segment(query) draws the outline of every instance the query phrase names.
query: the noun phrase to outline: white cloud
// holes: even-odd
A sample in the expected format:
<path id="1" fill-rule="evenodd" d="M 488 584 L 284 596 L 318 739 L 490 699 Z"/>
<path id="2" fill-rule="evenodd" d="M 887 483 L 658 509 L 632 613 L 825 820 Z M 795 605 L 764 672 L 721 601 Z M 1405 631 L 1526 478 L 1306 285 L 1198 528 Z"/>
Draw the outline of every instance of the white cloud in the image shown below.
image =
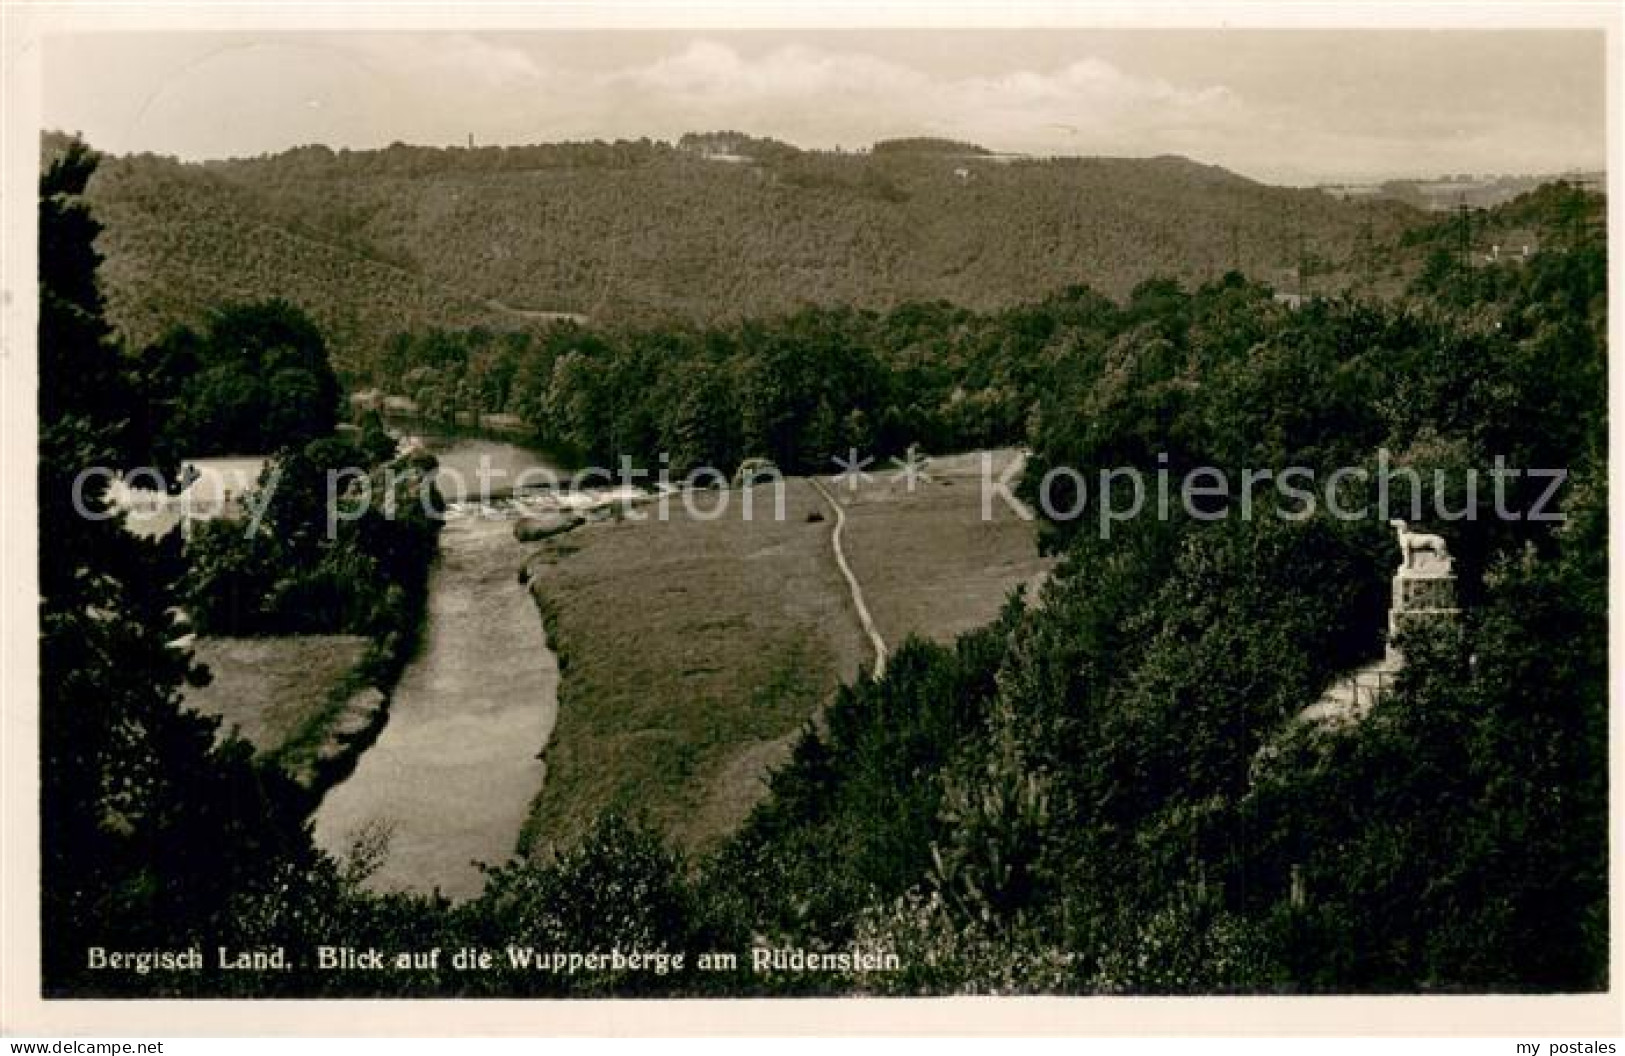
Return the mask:
<path id="1" fill-rule="evenodd" d="M 1222 84 L 1184 91 L 1162 80 L 1135 77 L 1100 59 L 1084 58 L 1052 71 L 1021 70 L 989 76 L 931 76 L 902 64 L 859 53 L 839 53 L 794 44 L 749 59 L 723 43 L 702 40 L 643 68 L 613 71 L 599 78 L 599 86 L 625 106 L 632 105 L 663 133 L 716 126 L 739 127 L 747 118 L 766 123 L 748 130 L 775 134 L 812 146 L 864 143 L 891 135 L 926 132 L 954 135 L 1009 149 L 1070 151 L 1130 147 L 1130 140 L 1146 130 L 1236 119 L 1240 105 Z M 1082 133 L 1093 142 L 1077 142 Z"/>

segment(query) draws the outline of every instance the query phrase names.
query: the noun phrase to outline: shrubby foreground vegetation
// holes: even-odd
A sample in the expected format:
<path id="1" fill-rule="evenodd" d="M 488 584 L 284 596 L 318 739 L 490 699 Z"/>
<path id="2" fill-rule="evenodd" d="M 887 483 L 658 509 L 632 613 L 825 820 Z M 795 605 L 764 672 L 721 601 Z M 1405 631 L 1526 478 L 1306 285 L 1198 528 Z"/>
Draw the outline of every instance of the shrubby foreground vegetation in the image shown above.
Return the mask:
<path id="1" fill-rule="evenodd" d="M 694 461 L 762 454 L 808 469 L 849 445 L 1030 443 L 1032 479 L 1046 467 L 1251 467 L 1368 465 L 1383 447 L 1459 508 L 1467 471 L 1503 454 L 1511 466 L 1568 468 L 1561 524 L 1486 519 L 1444 525 L 1462 577 L 1463 616 L 1406 640 L 1406 673 L 1359 726 L 1328 733 L 1293 719 L 1332 679 L 1376 654 L 1395 551 L 1386 524 L 1326 517 L 1133 520 L 1105 540 L 1078 523 L 1045 528 L 1063 563 L 1039 598 L 1012 598 L 997 621 L 947 647 L 912 641 L 898 647 L 885 675 L 840 690 L 740 832 L 711 856 L 685 861 L 640 819 L 609 815 L 574 848 L 493 868 L 483 896 L 467 903 L 364 891 L 367 849 L 337 862 L 312 849 L 303 806 L 275 772 L 177 706 L 186 656 L 165 646 L 174 579 L 206 567 L 66 510 L 67 484 L 82 464 L 144 465 L 160 432 L 128 412 L 169 397 L 104 325 L 83 189 L 94 158 L 70 151 L 42 180 L 42 723 L 45 980 L 51 994 L 585 994 L 855 992 L 1185 993 L 1592 990 L 1607 987 L 1607 744 L 1606 262 L 1593 199 L 1559 185 L 1513 204 L 1546 234 L 1531 260 L 1482 266 L 1439 252 L 1408 296 L 1388 303 L 1331 298 L 1292 311 L 1238 274 L 1190 290 L 1173 280 L 1143 283 L 1121 302 L 1078 288 L 1026 307 L 984 314 L 930 304 L 878 314 L 829 310 L 699 332 L 557 331 L 539 339 L 433 334 L 394 343 L 400 376 L 487 392 L 485 366 L 512 349 L 513 384 L 484 405 L 517 406 L 555 438 L 593 452 L 649 454 L 676 440 Z M 471 947 L 687 952 L 680 972 L 561 975 L 509 967 L 341 973 L 310 968 L 318 944 L 401 950 Z M 697 953 L 770 944 L 842 951 L 853 945 L 899 953 L 903 971 L 884 975 L 769 975 L 695 970 Z M 301 967 L 293 972 L 88 972 L 84 948 L 171 949 L 285 947 Z M 211 616 L 254 621 L 321 609 L 302 601 Z M 339 626 L 362 626 L 375 615 L 334 602 Z M 305 566 L 351 559 L 317 547 Z M 317 582 L 285 591 L 322 598 Z"/>

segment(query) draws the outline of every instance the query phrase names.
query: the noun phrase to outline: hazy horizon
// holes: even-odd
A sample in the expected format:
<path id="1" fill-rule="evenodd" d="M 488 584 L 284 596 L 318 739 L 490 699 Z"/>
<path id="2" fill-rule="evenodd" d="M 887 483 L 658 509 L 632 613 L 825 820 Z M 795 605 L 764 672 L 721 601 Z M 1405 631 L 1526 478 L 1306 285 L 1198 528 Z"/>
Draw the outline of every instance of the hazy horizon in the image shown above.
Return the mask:
<path id="1" fill-rule="evenodd" d="M 335 149 L 378 149 L 395 142 L 434 147 L 498 146 L 594 139 L 676 140 L 684 133 L 732 129 L 813 149 L 856 149 L 887 138 L 937 136 L 976 143 L 993 151 L 1046 156 L 1183 156 L 1268 183 L 1301 185 L 1439 176 L 1549 174 L 1606 168 L 1604 35 L 1596 31 L 1225 31 L 1221 30 L 1031 31 L 610 31 L 483 33 L 452 32 L 96 33 L 53 37 L 47 41 L 43 101 L 45 127 L 82 134 L 94 147 L 118 154 L 150 152 L 192 160 L 250 157 L 317 143 Z"/>
<path id="2" fill-rule="evenodd" d="M 172 158 L 186 164 L 206 164 L 250 160 L 310 148 L 361 153 L 381 151 L 397 145 L 417 149 L 464 149 L 468 143 L 429 143 L 400 141 L 377 146 L 351 147 L 316 142 L 294 144 L 282 149 L 257 153 L 188 158 L 156 151 L 108 151 L 90 137 L 76 129 L 46 128 L 44 134 L 79 136 L 93 149 L 116 156 L 146 154 Z M 1409 172 L 1347 178 L 1328 178 L 1300 186 L 1354 186 L 1413 181 L 1421 183 L 1461 178 L 1475 180 L 1508 178 L 1553 177 L 1607 172 L 1605 165 L 1515 171 L 1511 170 L 1474 172 Z M 989 149 L 990 156 L 1039 160 L 1107 158 L 1117 160 L 1154 160 L 1158 158 L 1181 158 L 1200 165 L 1219 165 L 1206 159 L 1179 154 L 1127 155 L 1036 153 L 997 150 L 984 144 L 968 144 Z M 771 139 L 806 152 L 841 152 L 858 155 L 870 152 L 874 143 L 857 143 L 830 148 L 808 147 L 763 130 L 694 128 L 685 131 L 692 134 L 737 133 L 756 139 Z M 475 148 L 516 149 L 593 142 L 585 138 L 565 140 L 540 140 L 499 144 L 475 142 Z M 601 142 L 637 142 L 639 138 L 676 147 L 680 136 L 598 137 Z M 938 138 L 921 132 L 916 136 L 900 135 L 876 142 L 913 138 Z M 1234 173 L 1252 179 L 1248 173 Z M 1272 183 L 1267 178 L 1255 182 Z"/>

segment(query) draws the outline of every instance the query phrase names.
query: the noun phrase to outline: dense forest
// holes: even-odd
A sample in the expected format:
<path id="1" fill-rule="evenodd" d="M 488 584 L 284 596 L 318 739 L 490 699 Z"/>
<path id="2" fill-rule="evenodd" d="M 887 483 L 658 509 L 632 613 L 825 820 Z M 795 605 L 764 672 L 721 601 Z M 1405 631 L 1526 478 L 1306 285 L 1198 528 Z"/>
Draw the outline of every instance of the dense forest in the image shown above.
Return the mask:
<path id="1" fill-rule="evenodd" d="M 901 454 L 911 443 L 938 452 L 1022 443 L 1067 413 L 1120 416 L 1093 428 L 1113 450 L 1088 452 L 1080 467 L 1161 449 L 1179 465 L 1240 466 L 1242 424 L 1229 424 L 1227 446 L 1174 451 L 1167 412 L 1203 381 L 1214 422 L 1227 414 L 1238 367 L 1196 362 L 1217 347 L 1249 348 L 1271 332 L 1295 332 L 1311 319 L 1329 319 L 1329 298 L 1299 308 L 1266 285 L 1230 272 L 1189 292 L 1174 279 L 1150 278 L 1116 301 L 1086 286 L 1069 286 L 1037 301 L 981 313 L 942 301 L 909 303 L 886 311 L 818 307 L 721 326 L 608 327 L 563 320 L 539 331 L 432 328 L 392 334 L 364 381 L 412 399 L 426 421 L 447 429 L 476 425 L 487 414 L 516 416 L 543 444 L 612 467 L 626 454 L 651 471 L 664 462 L 677 476 L 704 465 L 729 473 L 746 458 L 769 458 L 786 471 L 820 471 L 852 449 L 881 456 Z M 1399 237 L 1418 265 L 1408 304 L 1395 311 L 1370 303 L 1370 319 L 1457 346 L 1470 340 L 1455 332 L 1457 319 L 1412 321 L 1420 304 L 1444 302 L 1458 310 L 1507 296 L 1528 272 L 1523 256 L 1490 263 L 1461 247 L 1509 235 L 1570 246 L 1598 236 L 1596 200 L 1571 188 L 1557 185 L 1494 210 L 1419 224 Z M 1359 400 L 1382 400 L 1368 377 L 1362 391 L 1344 391 L 1339 408 L 1351 421 L 1323 420 L 1324 439 L 1341 436 L 1334 453 L 1360 461 L 1382 439 L 1371 423 L 1354 421 Z M 1111 400 L 1093 386 L 1108 372 L 1122 388 Z M 1436 368 L 1451 372 L 1473 350 L 1464 347 Z M 1193 313 L 1206 321 L 1194 339 L 1188 332 Z M 1552 267 L 1549 253 L 1536 268 Z"/>
<path id="2" fill-rule="evenodd" d="M 802 151 L 776 141 L 727 132 L 683 137 L 676 145 L 646 140 L 464 149 L 396 146 L 370 152 L 304 147 L 273 156 L 192 165 L 150 155 L 106 159 L 88 191 L 100 218 L 110 319 L 136 345 L 154 340 L 175 323 L 195 323 L 220 303 L 282 296 L 308 312 L 328 337 L 340 375 L 350 380 L 370 370 L 390 333 L 434 327 L 518 329 L 566 312 L 604 324 L 725 325 L 815 306 L 884 310 L 907 303 L 943 300 L 982 312 L 1024 303 L 1043 291 L 1084 283 L 1116 299 L 1156 275 L 1198 285 L 1233 269 L 1292 289 L 1399 288 L 1414 262 L 1408 254 L 1377 254 L 1423 214 L 1392 202 L 1345 203 L 1315 191 L 1271 187 L 1180 157 L 1024 159 L 990 155 L 974 145 L 927 139 L 894 140 L 861 154 Z"/>
<path id="3" fill-rule="evenodd" d="M 1497 992 L 1606 989 L 1608 956 L 1606 255 L 1597 197 L 1553 185 L 1482 220 L 1537 229 L 1539 251 L 1492 264 L 1460 250 L 1448 225 L 1412 236 L 1427 264 L 1401 298 L 1319 297 L 1294 310 L 1238 271 L 1198 283 L 1154 277 L 1098 292 L 1079 286 L 1019 307 L 925 305 L 811 310 L 707 327 L 556 328 L 538 336 L 427 330 L 380 346 L 390 374 L 451 391 L 450 407 L 503 407 L 585 450 L 647 457 L 678 441 L 695 461 L 765 453 L 802 468 L 851 443 L 956 445 L 1023 440 L 1032 450 L 1025 490 L 1046 467 L 1369 466 L 1381 450 L 1419 472 L 1426 501 L 1489 512 L 1465 481 L 1495 464 L 1567 469 L 1559 522 L 1485 516 L 1442 523 L 1462 579 L 1461 616 L 1406 636 L 1404 674 L 1361 723 L 1326 729 L 1296 718 L 1339 674 L 1376 654 L 1395 553 L 1387 524 L 1326 516 L 1134 519 L 1105 539 L 1078 522 L 1047 524 L 1043 543 L 1064 558 L 1038 598 L 1012 597 L 998 621 L 947 646 L 904 642 L 885 671 L 840 690 L 736 837 L 704 860 L 684 860 L 640 819 L 607 815 L 578 846 L 492 868 L 484 895 L 467 903 L 363 891 L 367 852 L 336 861 L 312 850 L 301 805 L 268 769 L 177 704 L 187 665 L 165 620 L 186 560 L 74 515 L 62 496 L 80 466 L 152 459 L 155 431 L 128 410 L 178 398 L 105 323 L 85 190 L 95 156 L 69 150 L 42 177 L 42 699 L 45 983 L 50 994 L 508 994 Z M 82 960 L 88 942 L 121 949 L 340 944 L 402 951 L 468 945 L 498 950 L 496 970 L 90 973 Z M 755 945 L 895 951 L 901 972 L 845 975 L 698 971 L 696 953 Z M 512 942 L 543 949 L 685 953 L 674 971 L 563 974 L 511 966 L 500 951 Z M 415 157 L 388 151 L 365 158 L 305 154 L 316 173 Z M 592 178 L 614 186 L 647 145 Z M 1520 483 L 1510 506 L 1526 511 L 1536 499 Z"/>
<path id="4" fill-rule="evenodd" d="M 674 475 L 709 466 L 729 475 L 746 458 L 769 458 L 788 473 L 828 468 L 830 456 L 854 449 L 879 455 L 897 454 L 913 442 L 938 452 L 1018 442 L 1034 397 L 1069 336 L 1071 327 L 1116 309 L 1099 295 L 1078 287 L 1036 305 L 983 315 L 942 303 L 909 305 L 887 312 L 808 308 L 791 315 L 718 328 L 609 329 L 564 322 L 542 333 L 432 330 L 394 335 L 385 345 L 380 375 L 394 392 L 411 397 L 424 420 L 446 429 L 475 425 L 487 414 L 516 416 L 541 443 L 606 467 L 631 454 L 641 468 L 659 469 L 661 454 Z"/>
<path id="5" fill-rule="evenodd" d="M 760 891 L 786 892 L 766 913 L 785 934 L 896 944 L 914 971 L 886 983 L 903 991 L 1061 988 L 1086 992 L 1360 991 L 1585 989 L 1605 986 L 1607 952 L 1605 259 L 1594 227 L 1567 221 L 1577 209 L 1595 223 L 1597 203 L 1556 188 L 1515 208 L 1548 215 L 1574 235 L 1524 265 L 1437 270 L 1400 306 L 1326 300 L 1281 317 L 1240 281 L 1186 293 L 1171 285 L 1138 321 L 1098 330 L 1049 381 L 1033 426 L 1029 484 L 1047 466 L 1307 466 L 1368 466 L 1379 447 L 1422 473 L 1427 509 L 1473 501 L 1465 476 L 1503 454 L 1511 465 L 1569 468 L 1562 525 L 1492 517 L 1483 491 L 1474 519 L 1444 524 L 1473 604 L 1459 623 L 1416 632 L 1403 679 L 1355 729 L 1328 733 L 1294 718 L 1337 675 L 1376 655 L 1393 562 L 1391 530 L 1378 520 L 1139 518 L 1107 540 L 1076 524 L 1054 524 L 1048 538 L 1066 562 L 1042 596 L 949 650 L 915 643 L 894 656 L 885 679 L 847 689 L 709 878 L 761 914 Z"/>

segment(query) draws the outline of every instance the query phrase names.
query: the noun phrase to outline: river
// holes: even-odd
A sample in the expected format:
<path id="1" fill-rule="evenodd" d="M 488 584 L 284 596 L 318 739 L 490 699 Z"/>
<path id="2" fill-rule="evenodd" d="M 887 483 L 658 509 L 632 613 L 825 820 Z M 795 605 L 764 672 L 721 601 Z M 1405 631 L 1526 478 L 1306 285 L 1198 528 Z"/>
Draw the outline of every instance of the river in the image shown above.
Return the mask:
<path id="1" fill-rule="evenodd" d="M 558 668 L 533 602 L 516 575 L 528 547 L 515 541 L 512 521 L 479 506 L 458 506 L 441 531 L 439 559 L 431 571 L 424 638 L 392 695 L 388 721 L 375 744 L 362 755 L 352 775 L 327 793 L 315 816 L 316 844 L 333 854 L 343 854 L 364 826 L 381 823 L 391 831 L 387 857 L 367 882 L 373 890 L 437 891 L 456 900 L 478 895 L 484 879 L 474 862 L 497 864 L 508 861 L 545 771 L 539 755 L 552 732 L 557 710 Z M 546 466 L 539 458 L 519 447 L 482 440 L 461 440 L 432 445 L 446 470 L 468 472 L 484 457 L 501 461 L 505 467 Z"/>

